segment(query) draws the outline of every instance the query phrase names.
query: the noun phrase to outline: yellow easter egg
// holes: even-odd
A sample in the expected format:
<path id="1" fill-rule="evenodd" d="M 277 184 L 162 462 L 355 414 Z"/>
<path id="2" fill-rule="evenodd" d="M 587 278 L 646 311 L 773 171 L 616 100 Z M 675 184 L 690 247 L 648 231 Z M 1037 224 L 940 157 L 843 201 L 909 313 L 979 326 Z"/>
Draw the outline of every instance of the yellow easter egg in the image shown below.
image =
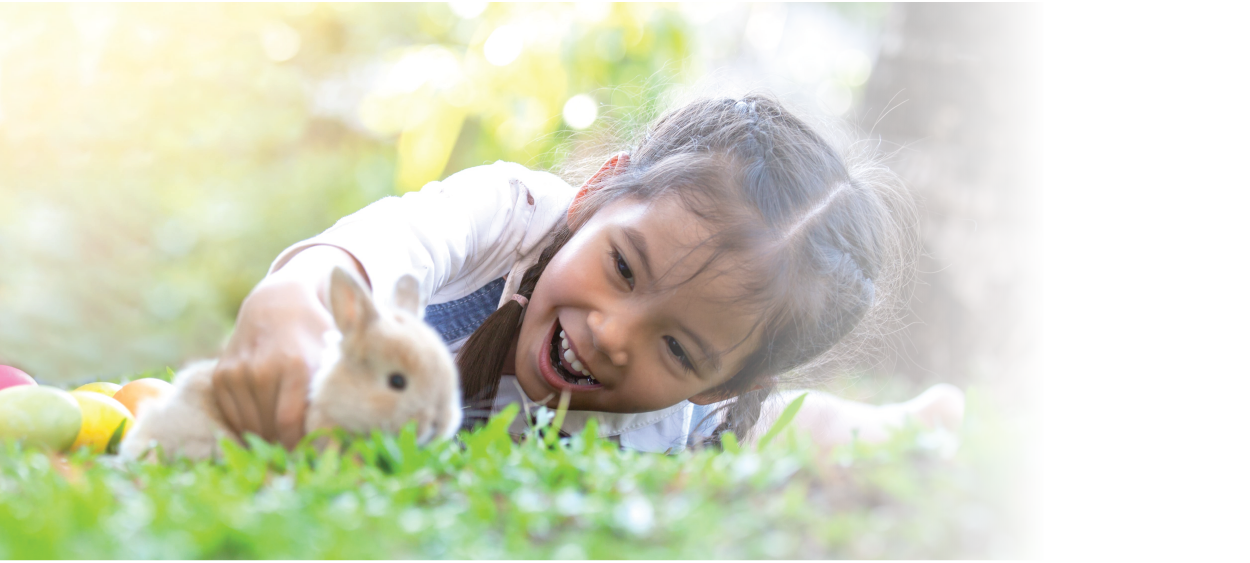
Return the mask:
<path id="1" fill-rule="evenodd" d="M 97 392 L 77 390 L 70 393 L 78 401 L 82 414 L 82 426 L 70 450 L 76 450 L 86 445 L 92 452 L 103 453 L 116 446 L 133 425 L 134 417 L 124 405 L 110 397 Z"/>
<path id="2" fill-rule="evenodd" d="M 117 391 L 121 389 L 122 386 L 118 384 L 107 382 L 92 382 L 79 387 L 74 391 L 86 391 L 93 392 L 105 395 L 109 397 L 113 397 Z"/>

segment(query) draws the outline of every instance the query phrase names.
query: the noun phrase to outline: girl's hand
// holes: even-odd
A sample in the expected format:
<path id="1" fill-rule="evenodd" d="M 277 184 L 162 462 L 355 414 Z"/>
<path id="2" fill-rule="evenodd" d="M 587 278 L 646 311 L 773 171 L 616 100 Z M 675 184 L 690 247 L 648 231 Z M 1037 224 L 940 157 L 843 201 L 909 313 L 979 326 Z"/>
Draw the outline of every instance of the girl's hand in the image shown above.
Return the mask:
<path id="1" fill-rule="evenodd" d="M 942 428 L 958 433 L 964 416 L 964 393 L 950 384 L 937 384 L 907 402 L 882 405 L 873 405 L 844 399 L 822 391 L 806 391 L 807 397 L 793 420 L 794 427 L 808 434 L 815 445 L 825 450 L 859 441 L 869 443 L 878 443 L 886 440 L 911 419 L 927 430 Z M 785 391 L 772 396 L 763 406 L 755 431 L 743 443 L 752 444 L 773 425 L 787 405 L 802 392 L 796 391 Z"/>
<path id="2" fill-rule="evenodd" d="M 213 396 L 226 422 L 240 437 L 249 431 L 271 442 L 279 441 L 290 450 L 303 438 L 310 379 L 319 366 L 325 344 L 324 334 L 335 327 L 325 299 L 329 271 L 336 264 L 361 272 L 354 258 L 338 248 L 318 246 L 300 252 L 278 271 L 261 282 L 245 300 L 240 309 L 235 330 L 218 362 L 213 375 Z"/>

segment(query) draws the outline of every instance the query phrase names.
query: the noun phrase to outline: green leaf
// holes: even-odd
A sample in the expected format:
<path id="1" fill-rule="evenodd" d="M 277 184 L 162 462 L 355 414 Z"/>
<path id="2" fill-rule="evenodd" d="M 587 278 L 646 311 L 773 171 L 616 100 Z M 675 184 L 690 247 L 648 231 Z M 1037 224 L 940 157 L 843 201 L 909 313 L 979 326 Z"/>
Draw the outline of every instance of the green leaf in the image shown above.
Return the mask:
<path id="1" fill-rule="evenodd" d="M 465 444 L 472 455 L 491 455 L 492 450 L 497 454 L 508 450 L 512 444 L 512 439 L 508 431 L 510 426 L 516 418 L 519 411 L 519 405 L 512 403 L 499 413 L 491 417 L 486 426 L 472 433 L 465 437 Z"/>
<path id="2" fill-rule="evenodd" d="M 733 454 L 737 454 L 741 452 L 741 448 L 735 434 L 729 430 L 721 434 L 721 443 L 723 451 Z"/>
<path id="3" fill-rule="evenodd" d="M 765 448 L 785 427 L 789 425 L 801 407 L 807 395 L 805 392 L 789 404 L 766 434 L 759 440 L 756 449 L 761 450 Z"/>
<path id="4" fill-rule="evenodd" d="M 519 411 L 519 406 L 515 403 L 511 403 L 504 408 L 501 412 L 491 417 L 484 431 L 489 434 L 494 434 L 500 432 L 507 433 L 507 429 L 511 426 Z"/>
<path id="5" fill-rule="evenodd" d="M 234 471 L 242 471 L 247 467 L 249 460 L 249 454 L 245 447 L 239 444 L 230 438 L 224 436 L 219 439 L 218 444 L 224 462 L 227 467 Z"/>
<path id="6" fill-rule="evenodd" d="M 118 453 L 118 448 L 122 439 L 126 425 L 128 420 L 123 418 L 113 432 L 110 437 L 105 450 L 109 454 L 114 454 Z"/>

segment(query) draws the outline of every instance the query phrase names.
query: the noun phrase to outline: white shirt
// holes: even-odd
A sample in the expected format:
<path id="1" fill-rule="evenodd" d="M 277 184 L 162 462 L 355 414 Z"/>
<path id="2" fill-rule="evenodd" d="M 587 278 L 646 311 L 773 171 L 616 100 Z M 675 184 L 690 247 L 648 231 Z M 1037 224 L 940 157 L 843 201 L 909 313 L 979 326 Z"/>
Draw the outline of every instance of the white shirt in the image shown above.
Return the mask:
<path id="1" fill-rule="evenodd" d="M 554 229 L 563 224 L 575 190 L 556 176 L 503 161 L 467 169 L 399 197 L 387 196 L 344 218 L 319 235 L 288 247 L 275 260 L 268 271 L 272 274 L 303 248 L 324 244 L 340 248 L 359 260 L 378 298 L 391 299 L 390 291 L 376 291 L 380 288 L 392 288 L 404 273 L 413 273 L 430 305 L 457 300 L 507 274 L 500 307 L 514 294 L 525 270 L 537 261 L 538 255 L 551 242 Z M 622 447 L 649 452 L 677 451 L 685 447 L 692 427 L 693 404 L 684 401 L 665 409 L 643 413 L 567 412 L 562 430 L 578 434 L 591 416 L 597 418 L 600 437 L 618 436 Z M 524 402 L 525 398 L 513 376 L 503 376 L 494 406 L 495 413 L 511 402 Z M 528 421 L 519 416 L 510 430 L 521 433 Z M 465 343 L 466 337 L 448 344 L 453 354 Z"/>

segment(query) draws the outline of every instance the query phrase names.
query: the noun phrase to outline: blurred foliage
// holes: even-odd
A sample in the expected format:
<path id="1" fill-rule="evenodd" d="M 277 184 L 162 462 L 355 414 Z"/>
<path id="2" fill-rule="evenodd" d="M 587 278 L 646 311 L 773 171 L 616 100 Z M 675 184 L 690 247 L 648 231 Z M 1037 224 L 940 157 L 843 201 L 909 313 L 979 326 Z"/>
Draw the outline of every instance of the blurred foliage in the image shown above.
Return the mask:
<path id="1" fill-rule="evenodd" d="M 840 2 L 831 4 L 833 8 L 839 12 L 844 18 L 870 28 L 877 26 L 886 18 L 891 7 L 890 3 L 878 2 Z"/>
<path id="2" fill-rule="evenodd" d="M 45 381 L 75 380 L 134 371 L 213 354 L 228 333 L 238 306 L 283 247 L 317 233 L 378 197 L 414 189 L 459 169 L 502 159 L 547 168 L 567 159 L 572 131 L 561 117 L 566 99 L 584 93 L 599 103 L 644 112 L 655 107 L 667 86 L 681 81 L 689 51 L 687 22 L 675 8 L 641 4 L 595 5 L 440 4 L 0 5 L 0 264 L 0 363 L 14 364 Z M 492 40 L 494 63 L 483 56 Z"/>
<path id="3" fill-rule="evenodd" d="M 516 407 L 458 439 L 416 448 L 412 426 L 399 434 L 345 440 L 319 453 L 305 444 L 292 452 L 253 439 L 248 450 L 224 441 L 221 462 L 127 463 L 81 451 L 67 456 L 26 449 L 16 442 L 0 442 L 0 559 L 209 559 L 450 558 L 457 559 L 642 558 L 968 558 L 1021 556 L 1017 515 L 1004 493 L 1018 485 L 1005 461 L 1021 442 L 1018 428 L 971 392 L 963 445 L 950 457 L 949 438 L 907 430 L 883 445 L 856 444 L 822 453 L 787 428 L 763 449 L 740 447 L 727 440 L 725 451 L 688 451 L 669 456 L 624 451 L 596 434 L 593 423 L 582 433 L 550 447 L 533 435 L 518 445 L 505 433 Z"/>
<path id="4" fill-rule="evenodd" d="M 0 363 L 16 365 L 42 381 L 86 381 L 213 355 L 225 340 L 240 303 L 283 247 L 327 229 L 334 221 L 385 195 L 412 190 L 461 169 L 502 159 L 551 170 L 601 157 L 691 86 L 728 67 L 747 77 L 784 75 L 835 115 L 845 111 L 870 72 L 869 41 L 879 30 L 885 9 L 875 5 L 691 4 L 519 4 L 457 2 L 409 4 L 0 4 L 0 265 Z"/>

